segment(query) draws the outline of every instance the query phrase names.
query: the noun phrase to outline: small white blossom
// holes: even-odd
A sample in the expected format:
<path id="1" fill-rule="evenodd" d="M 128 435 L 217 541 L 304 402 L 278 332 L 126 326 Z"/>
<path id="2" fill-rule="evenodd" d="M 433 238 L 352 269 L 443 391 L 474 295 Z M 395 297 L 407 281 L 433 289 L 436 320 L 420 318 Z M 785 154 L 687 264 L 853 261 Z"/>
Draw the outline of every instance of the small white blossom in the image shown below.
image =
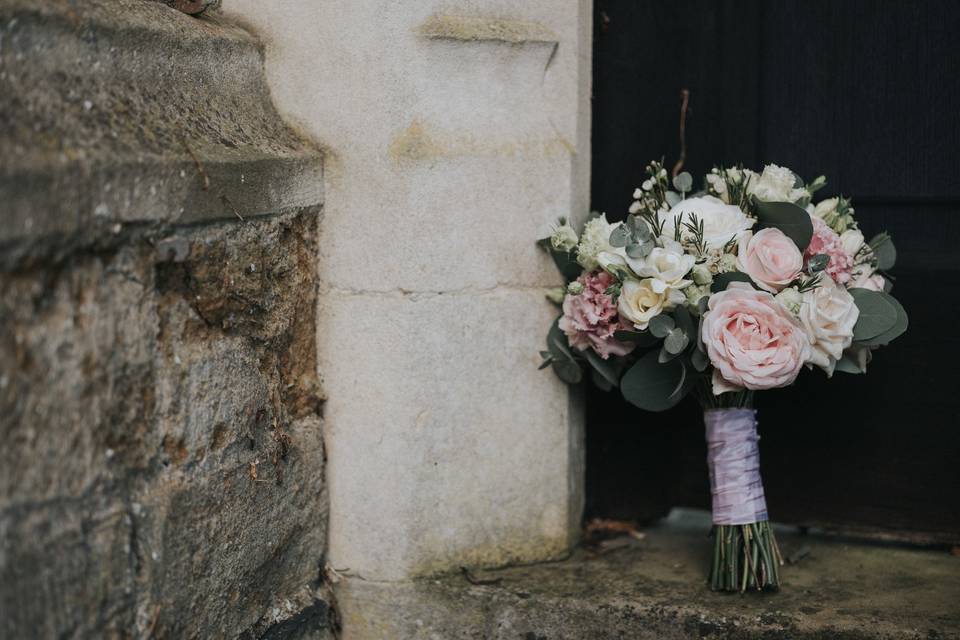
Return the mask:
<path id="1" fill-rule="evenodd" d="M 576 280 L 569 283 L 567 287 L 567 292 L 573 295 L 579 295 L 584 291 L 584 287 L 583 283 L 578 280 Z"/>
<path id="2" fill-rule="evenodd" d="M 569 251 L 576 247 L 579 240 L 575 231 L 569 224 L 565 223 L 556 228 L 553 233 L 550 240 L 552 247 L 558 251 Z"/>
<path id="3" fill-rule="evenodd" d="M 597 257 L 602 252 L 612 252 L 613 248 L 609 245 L 609 238 L 616 225 L 607 222 L 604 213 L 587 222 L 583 230 L 577 254 L 577 262 L 587 270 L 592 270 L 598 267 Z"/>

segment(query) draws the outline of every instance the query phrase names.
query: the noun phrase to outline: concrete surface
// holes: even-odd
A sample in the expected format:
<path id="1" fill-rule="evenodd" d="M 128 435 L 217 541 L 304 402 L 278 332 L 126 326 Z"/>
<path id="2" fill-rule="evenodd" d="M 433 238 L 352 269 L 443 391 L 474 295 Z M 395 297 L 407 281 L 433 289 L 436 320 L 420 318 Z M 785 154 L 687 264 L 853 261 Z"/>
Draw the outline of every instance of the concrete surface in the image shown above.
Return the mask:
<path id="1" fill-rule="evenodd" d="M 783 589 L 772 593 L 722 594 L 709 591 L 704 580 L 709 559 L 708 516 L 684 517 L 647 530 L 645 540 L 599 556 L 580 550 L 565 561 L 476 573 L 476 579 L 500 581 L 490 585 L 472 585 L 461 575 L 412 582 L 386 583 L 349 579 L 336 586 L 346 640 L 405 639 L 641 640 L 720 639 L 872 640 L 960 638 L 960 559 L 944 550 L 920 550 L 800 535 L 788 529 L 777 529 L 781 547 L 787 557 L 806 547 L 810 552 L 795 564 L 783 567 Z"/>
<path id="2" fill-rule="evenodd" d="M 475 562 L 489 566 L 557 557 L 576 541 L 582 504 L 582 426 L 579 402 L 548 372 L 536 371 L 537 351 L 555 311 L 541 297 L 546 287 L 559 281 L 552 263 L 533 243 L 558 216 L 583 217 L 588 208 L 591 6 L 584 0 L 515 3 L 498 0 L 447 2 L 265 3 L 254 0 L 233 0 L 223 8 L 264 39 L 270 86 L 281 113 L 326 149 L 325 217 L 320 240 L 321 299 L 318 343 L 324 382 L 331 505 L 330 562 L 372 579 L 401 579 Z"/>

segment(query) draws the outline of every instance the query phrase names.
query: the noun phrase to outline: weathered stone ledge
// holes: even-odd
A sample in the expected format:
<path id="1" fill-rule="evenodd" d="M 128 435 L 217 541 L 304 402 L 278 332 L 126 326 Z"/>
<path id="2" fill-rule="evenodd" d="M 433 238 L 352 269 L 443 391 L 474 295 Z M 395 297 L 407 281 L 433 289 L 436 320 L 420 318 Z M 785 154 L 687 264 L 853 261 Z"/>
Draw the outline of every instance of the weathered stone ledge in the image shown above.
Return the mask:
<path id="1" fill-rule="evenodd" d="M 249 33 L 214 14 L 200 18 L 189 17 L 161 4 L 130 0 L 92 0 L 81 3 L 29 3 L 22 0 L 0 1 L 0 135 L 0 248 L 7 250 L 11 244 L 82 231 L 92 225 L 150 221 L 185 223 L 216 219 L 234 219 L 322 203 L 322 154 L 283 122 L 273 107 L 263 73 L 263 49 Z"/>
<path id="2" fill-rule="evenodd" d="M 704 568 L 709 559 L 708 520 L 673 521 L 647 530 L 645 540 L 597 557 L 580 550 L 566 561 L 485 572 L 477 577 L 498 582 L 486 585 L 472 584 L 460 575 L 413 582 L 379 583 L 350 578 L 336 586 L 347 639 L 404 638 L 566 640 L 629 638 L 666 640 L 696 638 L 735 639 L 828 639 L 865 640 L 903 638 L 960 638 L 960 559 L 942 550 L 922 550 L 799 535 L 787 529 L 777 532 L 787 557 L 806 547 L 810 553 L 783 570 L 784 584 L 779 593 L 720 594 L 711 592 L 704 584 Z"/>

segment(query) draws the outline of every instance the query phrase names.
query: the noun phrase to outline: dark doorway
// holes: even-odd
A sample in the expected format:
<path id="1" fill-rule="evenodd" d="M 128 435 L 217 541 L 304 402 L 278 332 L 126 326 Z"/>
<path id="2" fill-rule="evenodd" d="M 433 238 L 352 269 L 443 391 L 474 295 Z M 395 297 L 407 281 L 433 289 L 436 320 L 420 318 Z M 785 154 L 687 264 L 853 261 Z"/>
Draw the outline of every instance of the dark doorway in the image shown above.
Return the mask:
<path id="1" fill-rule="evenodd" d="M 699 182 L 713 164 L 741 162 L 757 170 L 770 161 L 789 167 L 808 180 L 825 173 L 829 186 L 817 198 L 843 193 L 853 199 L 857 217 L 868 238 L 884 228 L 892 234 L 899 252 L 895 293 L 910 314 L 911 328 L 898 342 L 878 352 L 866 376 L 837 375 L 828 382 L 821 372 L 804 372 L 794 388 L 760 394 L 761 463 L 773 519 L 924 542 L 960 543 L 960 318 L 960 45 L 960 10 L 950 1 L 741 2 L 706 0 L 662 3 L 627 0 L 595 0 L 592 207 L 622 220 L 648 160 L 665 156 L 668 167 L 677 159 L 680 90 L 690 89 L 686 167 Z M 651 415 L 630 407 L 615 395 L 591 390 L 588 397 L 587 465 L 587 515 L 652 521 L 674 506 L 710 506 L 702 423 L 692 398 L 671 412 Z"/>

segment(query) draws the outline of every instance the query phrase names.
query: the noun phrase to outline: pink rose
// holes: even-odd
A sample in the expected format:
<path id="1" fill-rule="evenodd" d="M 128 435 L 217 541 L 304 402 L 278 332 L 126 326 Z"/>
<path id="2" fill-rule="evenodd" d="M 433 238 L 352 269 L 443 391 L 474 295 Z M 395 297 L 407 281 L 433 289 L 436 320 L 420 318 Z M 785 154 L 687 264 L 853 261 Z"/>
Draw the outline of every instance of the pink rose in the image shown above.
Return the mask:
<path id="1" fill-rule="evenodd" d="M 745 234 L 740 240 L 738 248 L 737 269 L 749 275 L 758 286 L 767 291 L 774 293 L 782 289 L 799 276 L 804 264 L 803 256 L 794 242 L 779 229 L 767 228 L 753 234 Z"/>
<path id="2" fill-rule="evenodd" d="M 813 236 L 803 256 L 807 261 L 816 254 L 823 254 L 829 256 L 829 261 L 825 271 L 838 284 L 847 285 L 850 280 L 854 264 L 854 259 L 845 249 L 840 236 L 819 217 L 811 216 L 814 230 Z"/>
<path id="3" fill-rule="evenodd" d="M 636 344 L 619 342 L 613 336 L 616 331 L 627 327 L 622 326 L 617 311 L 617 306 L 605 291 L 615 280 L 609 273 L 601 271 L 582 274 L 577 280 L 585 287 L 580 294 L 568 294 L 563 301 L 563 314 L 558 324 L 560 329 L 566 334 L 571 347 L 581 350 L 591 348 L 606 360 L 611 355 L 622 356 L 632 351 Z"/>
<path id="4" fill-rule="evenodd" d="M 800 323 L 769 293 L 755 290 L 747 284 L 734 282 L 725 290 L 711 296 L 701 322 L 701 339 L 714 368 L 714 394 L 738 387 L 759 390 L 789 385 L 795 380 L 803 364 L 810 358 L 811 348 L 809 338 Z"/>

